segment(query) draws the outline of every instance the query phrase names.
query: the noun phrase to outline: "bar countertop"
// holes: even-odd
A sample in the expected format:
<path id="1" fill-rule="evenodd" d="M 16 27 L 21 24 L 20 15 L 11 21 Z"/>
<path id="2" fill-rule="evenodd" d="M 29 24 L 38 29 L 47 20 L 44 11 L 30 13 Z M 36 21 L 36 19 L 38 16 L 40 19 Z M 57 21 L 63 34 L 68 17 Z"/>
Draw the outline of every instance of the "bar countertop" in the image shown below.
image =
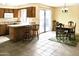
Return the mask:
<path id="1" fill-rule="evenodd" d="M 30 25 L 32 24 L 17 24 L 13 25 L 7 25 L 10 27 L 21 27 Z"/>

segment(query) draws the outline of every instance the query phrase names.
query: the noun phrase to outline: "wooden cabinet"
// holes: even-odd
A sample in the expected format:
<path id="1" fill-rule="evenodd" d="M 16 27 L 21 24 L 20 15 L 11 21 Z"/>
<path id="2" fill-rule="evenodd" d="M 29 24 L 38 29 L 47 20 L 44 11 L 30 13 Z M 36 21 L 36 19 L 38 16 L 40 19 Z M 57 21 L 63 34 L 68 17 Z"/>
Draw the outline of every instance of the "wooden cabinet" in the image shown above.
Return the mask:
<path id="1" fill-rule="evenodd" d="M 0 24 L 0 35 L 5 35 L 9 34 L 9 29 L 7 24 Z"/>
<path id="2" fill-rule="evenodd" d="M 13 13 L 13 17 L 16 18 L 18 17 L 18 9 L 3 9 L 5 10 L 3 14 L 6 13 Z"/>
<path id="3" fill-rule="evenodd" d="M 12 41 L 16 41 L 23 40 L 25 37 L 26 27 L 24 26 L 20 26 L 22 27 L 9 27 L 9 34 L 10 38 Z"/>
<path id="4" fill-rule="evenodd" d="M 3 12 L 8 13 L 13 13 L 13 9 L 4 9 L 5 11 Z"/>
<path id="5" fill-rule="evenodd" d="M 27 10 L 27 17 L 35 17 L 36 15 L 36 8 L 34 7 L 28 7 Z"/>
<path id="6" fill-rule="evenodd" d="M 4 16 L 4 9 L 0 9 L 0 18 L 3 18 Z"/>
<path id="7" fill-rule="evenodd" d="M 13 17 L 16 18 L 18 17 L 18 9 L 4 9 L 3 15 L 5 13 L 13 13 Z"/>
<path id="8" fill-rule="evenodd" d="M 4 35 L 6 32 L 6 28 L 5 24 L 0 24 L 0 35 Z"/>
<path id="9" fill-rule="evenodd" d="M 14 18 L 17 18 L 18 16 L 18 9 L 14 9 L 13 14 L 14 12 Z"/>

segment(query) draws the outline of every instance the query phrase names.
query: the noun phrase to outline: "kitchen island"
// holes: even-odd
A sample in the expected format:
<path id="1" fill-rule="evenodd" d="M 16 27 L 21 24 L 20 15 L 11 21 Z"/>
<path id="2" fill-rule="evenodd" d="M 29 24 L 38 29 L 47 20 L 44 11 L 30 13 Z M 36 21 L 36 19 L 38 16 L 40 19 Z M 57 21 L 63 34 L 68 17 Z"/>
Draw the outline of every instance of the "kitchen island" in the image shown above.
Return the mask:
<path id="1" fill-rule="evenodd" d="M 32 37 L 31 33 L 32 35 L 31 30 L 32 32 L 32 26 L 34 25 L 26 24 L 17 24 L 15 25 L 8 25 L 9 27 L 9 35 L 11 40 L 14 41 L 24 40 L 24 39 L 28 38 L 28 39 Z M 35 25 L 37 25 L 36 23 Z"/>

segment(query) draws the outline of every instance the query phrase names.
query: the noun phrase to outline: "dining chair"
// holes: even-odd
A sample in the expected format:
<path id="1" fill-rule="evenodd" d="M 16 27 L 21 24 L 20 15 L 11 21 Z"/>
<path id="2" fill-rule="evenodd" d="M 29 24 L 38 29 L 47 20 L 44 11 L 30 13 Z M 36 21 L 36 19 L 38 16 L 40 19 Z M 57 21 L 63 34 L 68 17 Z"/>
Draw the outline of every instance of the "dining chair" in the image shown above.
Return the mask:
<path id="1" fill-rule="evenodd" d="M 70 27 L 73 27 L 73 29 L 70 29 L 68 34 L 69 36 L 69 40 L 75 40 L 75 35 L 76 23 L 72 21 L 69 21 L 68 24 Z"/>
<path id="2" fill-rule="evenodd" d="M 76 22 L 74 26 L 72 30 L 71 28 L 69 32 L 70 40 L 76 40 L 75 36 L 76 24 Z"/>
<path id="3" fill-rule="evenodd" d="M 74 22 L 73 21 L 69 21 L 68 24 L 69 26 L 73 26 L 74 24 Z"/>
<path id="4" fill-rule="evenodd" d="M 56 37 L 58 41 L 59 39 L 59 41 L 63 39 L 63 33 L 64 33 L 63 29 L 64 25 L 61 23 L 59 23 L 56 27 Z"/>
<path id="5" fill-rule="evenodd" d="M 58 22 L 56 22 L 56 26 L 59 26 L 60 23 Z"/>

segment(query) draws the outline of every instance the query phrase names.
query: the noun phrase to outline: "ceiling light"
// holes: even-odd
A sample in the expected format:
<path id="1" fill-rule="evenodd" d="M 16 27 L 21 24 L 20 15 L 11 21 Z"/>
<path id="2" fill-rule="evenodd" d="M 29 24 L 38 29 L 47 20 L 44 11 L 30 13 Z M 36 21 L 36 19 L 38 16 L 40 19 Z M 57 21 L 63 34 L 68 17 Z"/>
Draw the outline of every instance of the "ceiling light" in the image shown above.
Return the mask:
<path id="1" fill-rule="evenodd" d="M 62 7 L 62 12 L 66 13 L 67 11 L 68 13 L 67 3 L 66 5 L 66 0 L 65 1 L 63 9 Z"/>

